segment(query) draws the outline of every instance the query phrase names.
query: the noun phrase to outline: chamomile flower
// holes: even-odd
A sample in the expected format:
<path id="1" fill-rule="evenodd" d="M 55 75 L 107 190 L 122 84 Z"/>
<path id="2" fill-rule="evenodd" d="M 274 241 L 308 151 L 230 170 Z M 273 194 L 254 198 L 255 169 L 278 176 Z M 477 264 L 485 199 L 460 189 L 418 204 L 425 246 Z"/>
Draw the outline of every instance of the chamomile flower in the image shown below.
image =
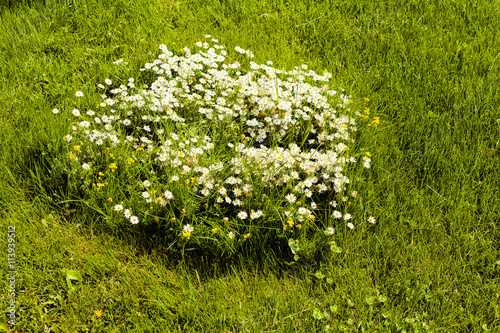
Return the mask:
<path id="1" fill-rule="evenodd" d="M 351 229 L 354 229 L 354 225 L 350 222 L 348 224 L 347 222 L 347 227 Z"/>
<path id="2" fill-rule="evenodd" d="M 59 113 L 59 110 L 55 108 L 55 109 L 52 110 L 52 113 L 57 114 Z"/>
<path id="3" fill-rule="evenodd" d="M 83 169 L 87 171 L 88 170 L 90 170 L 90 165 L 88 163 L 84 163 L 82 166 Z"/>
<path id="4" fill-rule="evenodd" d="M 126 170 L 131 175 L 153 174 L 155 179 L 124 184 L 125 188 L 139 187 L 138 194 L 112 193 L 115 200 L 124 204 L 111 206 L 136 225 L 140 219 L 122 206 L 131 205 L 137 213 L 160 209 L 169 215 L 174 194 L 165 188 L 157 194 L 156 188 L 173 183 L 176 193 L 183 193 L 181 202 L 190 202 L 189 194 L 202 201 L 201 218 L 211 219 L 216 210 L 227 211 L 238 219 L 258 223 L 264 212 L 259 208 L 275 206 L 278 215 L 294 221 L 293 230 L 297 231 L 306 224 L 316 224 L 324 209 L 329 209 L 313 202 L 335 196 L 335 201 L 330 201 L 334 218 L 351 223 L 352 215 L 339 213 L 348 205 L 348 198 L 356 198 L 358 193 L 346 190 L 351 187 L 348 164 L 355 163 L 359 154 L 350 150 L 356 124 L 353 118 L 341 114 L 351 98 L 323 86 L 315 86 L 313 81 L 327 82 L 331 74 L 318 75 L 306 66 L 298 66 L 292 71 L 275 69 L 271 60 L 264 65 L 249 60 L 249 70 L 239 63 L 225 63 L 227 53 L 222 45 L 209 45 L 219 41 L 212 39 L 196 43 L 197 47 L 194 52 L 186 47 L 176 55 L 164 45 L 160 46 L 161 54 L 141 70 L 148 70 L 155 79 L 148 85 L 134 85 L 133 77 L 122 84 L 107 79 L 97 85 L 101 90 L 101 99 L 97 113 L 91 110 L 72 124 L 72 132 L 63 139 L 69 142 L 75 137 L 81 150 L 69 149 L 68 160 L 81 172 L 79 159 L 85 159 L 87 166 L 114 165 L 105 173 Z M 197 136 L 198 128 L 195 123 L 209 129 L 211 124 L 220 129 L 223 140 Z M 370 154 L 366 153 L 359 159 L 366 169 L 371 166 Z M 191 225 L 184 225 L 181 237 L 189 239 L 193 230 Z M 251 51 L 236 47 L 235 51 L 250 59 L 254 56 Z M 315 230 L 332 236 L 333 227 L 321 227 Z M 236 238 L 236 231 L 225 230 L 230 240 Z M 73 117 L 81 117 L 80 111 L 73 109 Z M 138 202 L 134 198 L 140 193 L 145 200 Z M 97 188 L 101 189 L 105 180 L 100 179 Z M 84 97 L 83 92 L 78 91 L 76 97 Z M 374 224 L 375 218 L 369 217 L 367 221 Z M 215 199 L 215 210 L 209 208 Z M 124 63 L 122 58 L 114 63 Z"/>
<path id="5" fill-rule="evenodd" d="M 296 202 L 296 197 L 295 195 L 290 193 L 291 194 L 286 195 L 285 198 L 288 202 L 292 203 Z"/>
<path id="6" fill-rule="evenodd" d="M 375 224 L 376 220 L 373 216 L 371 216 L 366 220 L 370 223 Z"/>

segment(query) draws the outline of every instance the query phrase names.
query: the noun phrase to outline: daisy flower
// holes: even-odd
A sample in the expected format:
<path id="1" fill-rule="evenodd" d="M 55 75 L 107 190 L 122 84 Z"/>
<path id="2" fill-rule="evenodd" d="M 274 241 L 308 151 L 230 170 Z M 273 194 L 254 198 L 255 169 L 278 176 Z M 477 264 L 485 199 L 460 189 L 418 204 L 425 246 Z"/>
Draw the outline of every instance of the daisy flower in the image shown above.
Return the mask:
<path id="1" fill-rule="evenodd" d="M 113 82 L 109 79 L 106 79 L 105 82 L 107 85 L 111 85 L 112 83 Z"/>
<path id="2" fill-rule="evenodd" d="M 116 211 L 120 211 L 123 210 L 123 206 L 119 204 L 118 204 L 114 206 L 114 210 Z"/>
<path id="3" fill-rule="evenodd" d="M 293 203 L 296 201 L 296 196 L 293 194 L 287 194 L 285 198 L 288 202 Z"/>
<path id="4" fill-rule="evenodd" d="M 237 216 L 241 219 L 243 220 L 247 218 L 248 214 L 244 211 L 240 211 L 242 212 L 239 212 Z"/>
<path id="5" fill-rule="evenodd" d="M 370 223 L 375 224 L 376 220 L 373 216 L 371 216 L 366 220 Z"/>
<path id="6" fill-rule="evenodd" d="M 53 108 L 52 113 L 56 114 L 60 112 L 59 111 L 58 109 L 54 109 Z"/>
<path id="7" fill-rule="evenodd" d="M 354 229 L 354 226 L 350 221 L 347 225 L 347 227 L 351 228 L 349 229 Z"/>
<path id="8" fill-rule="evenodd" d="M 344 215 L 344 220 L 348 220 L 351 219 L 351 214 L 348 213 Z"/>
<path id="9" fill-rule="evenodd" d="M 75 95 L 78 97 L 83 97 L 84 96 L 83 92 L 79 91 L 76 91 Z"/>
<path id="10" fill-rule="evenodd" d="M 143 185 L 146 187 L 148 187 L 152 184 L 147 180 L 146 179 L 143 183 Z"/>
<path id="11" fill-rule="evenodd" d="M 251 212 L 250 217 L 251 219 L 255 219 L 259 217 L 261 215 L 257 212 Z"/>
<path id="12" fill-rule="evenodd" d="M 331 227 L 328 227 L 326 231 L 326 234 L 331 235 L 333 235 L 335 231 L 335 229 Z"/>
<path id="13" fill-rule="evenodd" d="M 342 215 L 339 211 L 335 210 L 337 211 L 334 211 L 332 216 L 338 219 L 339 219 L 343 216 Z"/>
<path id="14" fill-rule="evenodd" d="M 228 238 L 232 240 L 234 238 L 234 234 L 232 231 L 228 233 Z"/>
<path id="15" fill-rule="evenodd" d="M 124 212 L 124 217 L 128 219 L 131 217 L 131 213 L 129 209 L 126 209 Z"/>
<path id="16" fill-rule="evenodd" d="M 73 109 L 72 114 L 76 117 L 80 116 L 80 111 L 77 109 Z"/>
<path id="17" fill-rule="evenodd" d="M 83 169 L 86 170 L 90 170 L 90 165 L 86 163 L 85 162 L 82 166 Z"/>
<path id="18" fill-rule="evenodd" d="M 133 224 L 135 224 L 139 223 L 139 220 L 137 216 L 131 216 L 130 218 L 130 222 Z"/>
<path id="19" fill-rule="evenodd" d="M 186 224 L 185 226 L 184 224 L 183 231 L 185 232 L 192 233 L 194 229 L 191 225 L 190 227 L 190 224 Z"/>

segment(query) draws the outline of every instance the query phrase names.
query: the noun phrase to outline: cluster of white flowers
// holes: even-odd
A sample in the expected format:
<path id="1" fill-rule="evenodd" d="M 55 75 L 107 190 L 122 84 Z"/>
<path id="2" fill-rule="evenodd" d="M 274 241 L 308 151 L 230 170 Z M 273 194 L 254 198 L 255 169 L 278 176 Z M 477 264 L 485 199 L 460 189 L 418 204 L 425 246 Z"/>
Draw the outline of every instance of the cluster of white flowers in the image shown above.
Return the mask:
<path id="1" fill-rule="evenodd" d="M 120 161 L 128 164 L 138 161 L 152 165 L 158 170 L 167 170 L 169 181 L 143 180 L 142 198 L 148 206 L 154 203 L 163 208 L 174 199 L 175 188 L 184 182 L 194 185 L 195 194 L 212 203 L 233 211 L 233 217 L 243 221 L 251 221 L 273 214 L 253 206 L 257 200 L 251 200 L 262 189 L 288 189 L 282 197 L 282 211 L 288 218 L 303 221 L 314 219 L 314 212 L 318 206 L 313 197 L 328 193 L 341 194 L 346 191 L 350 180 L 345 173 L 348 165 L 358 162 L 354 155 L 350 155 L 349 146 L 354 140 L 352 133 L 356 131 L 356 123 L 349 111 L 349 97 L 328 88 L 330 73 L 318 74 L 304 65 L 289 71 L 274 68 L 271 61 L 260 65 L 248 59 L 250 70 L 244 70 L 239 62 L 225 63 L 227 53 L 221 45 L 197 42 L 198 52 L 194 53 L 187 47 L 182 50 L 182 56 L 175 55 L 164 45 L 159 46 L 162 53 L 154 61 L 145 64 L 141 71 L 152 71 L 157 77 L 151 84 L 137 87 L 132 77 L 126 84 L 115 85 L 109 78 L 97 86 L 104 91 L 97 111 L 89 110 L 84 113 L 75 108 L 72 113 L 76 120 L 72 133 L 65 136 L 64 141 L 71 142 L 75 136 L 98 146 L 122 148 L 132 152 L 132 157 Z M 240 129 L 240 136 L 228 143 L 226 159 L 214 160 L 214 151 L 220 143 L 189 125 L 193 117 L 201 127 L 217 123 L 228 124 L 233 129 Z M 344 220 L 349 228 L 354 228 L 349 212 L 331 211 L 330 217 Z M 124 216 L 135 224 L 140 220 L 121 205 L 114 205 L 114 211 L 124 211 Z M 236 47 L 236 51 L 250 59 L 254 57 L 251 51 Z M 90 170 L 94 156 L 87 157 L 82 169 Z M 182 230 L 190 235 L 195 229 L 189 223 Z M 371 160 L 368 156 L 363 156 L 364 167 L 369 168 Z M 325 233 L 332 236 L 334 229 L 328 226 Z M 236 236 L 232 231 L 225 235 L 231 239 Z M 337 207 L 337 201 L 330 201 L 329 206 Z M 77 97 L 83 96 L 83 92 L 76 92 Z M 321 87 L 314 86 L 319 82 L 324 82 Z M 114 64 L 124 63 L 122 58 Z M 372 216 L 368 221 L 374 223 Z"/>

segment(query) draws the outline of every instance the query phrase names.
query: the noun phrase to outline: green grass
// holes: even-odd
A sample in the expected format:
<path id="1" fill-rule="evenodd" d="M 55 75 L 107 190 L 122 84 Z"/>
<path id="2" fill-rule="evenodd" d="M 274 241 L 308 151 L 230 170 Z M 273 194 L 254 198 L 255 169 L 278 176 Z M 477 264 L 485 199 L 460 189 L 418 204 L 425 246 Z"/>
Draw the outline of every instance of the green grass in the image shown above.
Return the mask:
<path id="1" fill-rule="evenodd" d="M 253 331 L 302 332 L 323 331 L 328 324 L 331 331 L 408 332 L 476 332 L 500 330 L 500 171 L 500 52 L 500 5 L 495 1 L 248 1 L 91 1 L 46 1 L 45 7 L 33 0 L 31 7 L 1 6 L 0 61 L 0 169 L 0 222 L 4 238 L 9 225 L 16 225 L 17 306 L 15 332 L 49 331 L 54 332 Z M 275 255 L 246 254 L 227 263 L 212 257 L 195 257 L 179 261 L 158 238 L 147 240 L 144 235 L 107 229 L 93 209 L 56 203 L 66 200 L 66 174 L 51 167 L 51 160 L 65 149 L 60 139 L 69 132 L 69 122 L 60 123 L 49 110 L 74 107 L 76 90 L 88 91 L 108 77 L 119 80 L 135 74 L 160 44 L 191 46 L 208 33 L 232 50 L 236 45 L 253 51 L 257 64 L 271 59 L 277 68 L 290 68 L 303 63 L 320 73 L 325 69 L 333 73 L 333 82 L 353 96 L 355 107 L 381 119 L 379 125 L 359 127 L 359 142 L 371 152 L 373 164 L 359 193 L 363 204 L 378 219 L 375 225 L 360 224 L 356 230 L 338 228 L 335 239 L 343 250 L 317 271 L 284 266 Z M 129 72 L 121 72 L 111 63 L 122 57 L 129 63 Z M 3 292 L 1 302 L 4 313 L 9 299 Z M 76 269 L 82 278 L 66 280 Z M 1 273 L 6 282 L 6 268 Z"/>

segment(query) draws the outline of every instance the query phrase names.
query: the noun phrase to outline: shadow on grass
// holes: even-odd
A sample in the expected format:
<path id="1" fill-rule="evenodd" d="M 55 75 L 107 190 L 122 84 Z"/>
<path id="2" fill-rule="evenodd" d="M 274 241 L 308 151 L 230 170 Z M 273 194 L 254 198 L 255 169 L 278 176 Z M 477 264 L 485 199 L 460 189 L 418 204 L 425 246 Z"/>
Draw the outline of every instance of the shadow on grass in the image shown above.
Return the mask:
<path id="1" fill-rule="evenodd" d="M 256 268 L 261 271 L 273 272 L 278 277 L 289 275 L 303 277 L 318 270 L 323 262 L 329 261 L 329 247 L 319 247 L 310 257 L 302 257 L 299 261 L 295 261 L 288 244 L 288 239 L 270 233 L 265 240 L 250 237 L 234 252 L 215 247 L 209 252 L 196 245 L 172 235 L 176 232 L 170 227 L 160 223 L 147 223 L 135 225 L 114 224 L 101 210 L 107 203 L 105 197 L 92 205 L 82 189 L 70 189 L 68 170 L 53 162 L 58 153 L 57 149 L 48 149 L 46 144 L 39 142 L 28 147 L 15 161 L 11 167 L 22 189 L 30 200 L 40 200 L 63 220 L 70 224 L 78 224 L 95 235 L 104 234 L 120 240 L 123 244 L 129 244 L 139 256 L 155 256 L 161 258 L 165 267 L 178 267 L 182 265 L 186 270 L 199 272 L 201 279 L 224 275 L 236 269 Z"/>

